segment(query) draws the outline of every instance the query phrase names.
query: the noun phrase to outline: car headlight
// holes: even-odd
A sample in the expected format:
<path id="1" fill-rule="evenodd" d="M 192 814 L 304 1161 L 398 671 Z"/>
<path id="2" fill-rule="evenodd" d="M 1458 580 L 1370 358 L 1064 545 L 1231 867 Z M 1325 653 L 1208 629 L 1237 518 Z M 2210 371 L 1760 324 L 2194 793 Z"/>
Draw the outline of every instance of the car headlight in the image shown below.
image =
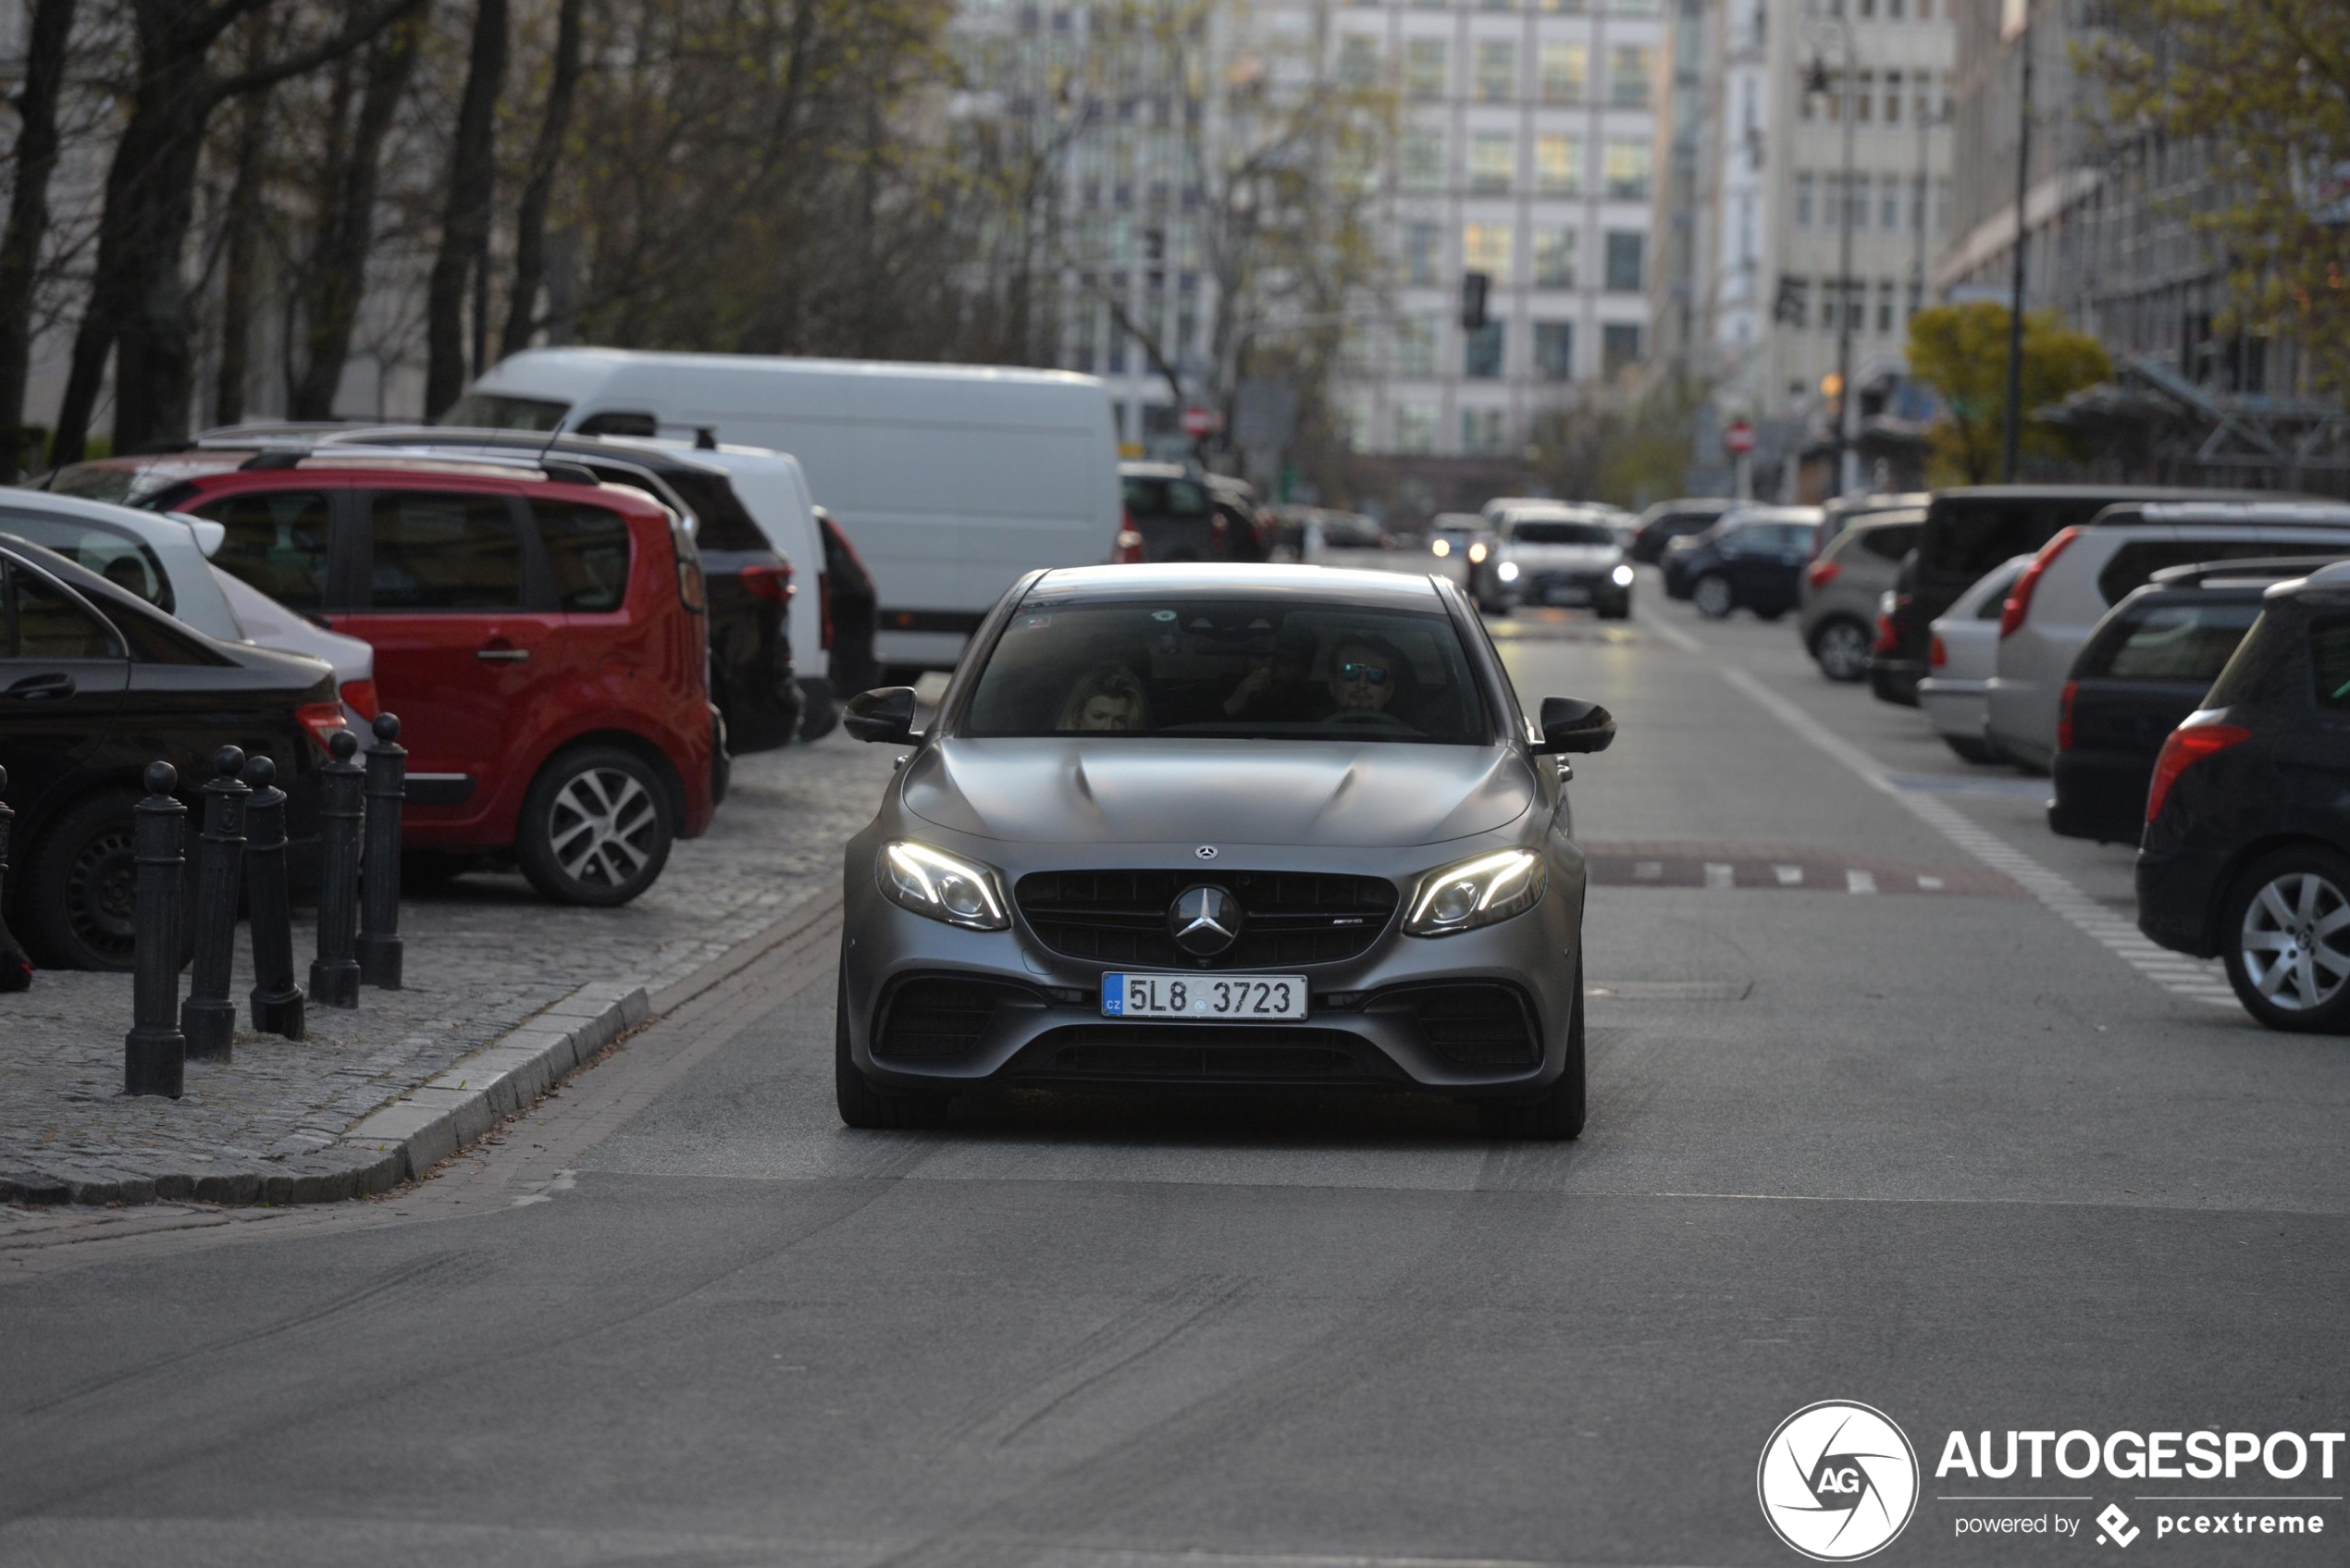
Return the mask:
<path id="1" fill-rule="evenodd" d="M 1487 558 L 1488 553 L 1487 547 L 1481 542 L 1474 542 L 1469 545 L 1467 552 L 1468 558 L 1472 563 L 1482 563 Z"/>
<path id="2" fill-rule="evenodd" d="M 1452 547 L 1450 541 L 1442 538 L 1438 538 L 1431 543 L 1431 553 L 1438 558 L 1443 558 L 1449 556 Z"/>
<path id="3" fill-rule="evenodd" d="M 1006 930 L 1010 924 L 995 870 L 914 841 L 894 841 L 884 846 L 879 864 L 881 889 L 892 901 L 915 913 L 964 928 L 986 931 Z"/>
<path id="4" fill-rule="evenodd" d="M 1519 568 L 1515 562 L 1504 561 L 1496 567 L 1496 574 L 1503 582 L 1512 582 L 1516 580 L 1519 575 Z"/>
<path id="5" fill-rule="evenodd" d="M 1460 862 L 1425 875 L 1414 890 L 1403 929 L 1406 934 L 1427 937 L 1441 936 L 1496 923 L 1524 912 L 1539 902 L 1546 888 L 1546 869 L 1541 856 L 1530 850 L 1510 849 Z"/>
<path id="6" fill-rule="evenodd" d="M 1635 582 L 1635 574 L 1632 567 L 1626 563 L 1620 563 L 1614 567 L 1610 574 L 1611 581 L 1618 586 L 1629 586 Z"/>

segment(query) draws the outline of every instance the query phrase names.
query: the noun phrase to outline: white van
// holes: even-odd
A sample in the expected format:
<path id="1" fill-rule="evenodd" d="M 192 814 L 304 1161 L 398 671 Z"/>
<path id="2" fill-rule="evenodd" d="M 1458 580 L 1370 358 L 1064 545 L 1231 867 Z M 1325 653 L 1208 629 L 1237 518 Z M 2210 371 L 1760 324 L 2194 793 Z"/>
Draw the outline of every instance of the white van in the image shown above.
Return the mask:
<path id="1" fill-rule="evenodd" d="M 885 662 L 948 669 L 985 611 L 1020 574 L 1033 567 L 1098 563 L 1109 560 L 1121 522 L 1117 441 L 1108 397 L 1100 380 L 1073 373 L 934 364 L 551 348 L 513 354 L 476 381 L 442 419 L 447 424 L 608 435 L 697 438 L 789 453 L 799 460 L 816 501 L 829 508 L 873 573 L 879 598 L 876 655 Z"/>

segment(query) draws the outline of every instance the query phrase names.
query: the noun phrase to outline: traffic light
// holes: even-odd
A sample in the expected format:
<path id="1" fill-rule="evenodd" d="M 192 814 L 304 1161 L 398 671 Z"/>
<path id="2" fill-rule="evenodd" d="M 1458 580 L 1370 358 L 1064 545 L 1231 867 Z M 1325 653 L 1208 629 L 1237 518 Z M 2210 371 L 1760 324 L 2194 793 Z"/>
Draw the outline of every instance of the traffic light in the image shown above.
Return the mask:
<path id="1" fill-rule="evenodd" d="M 1460 320 L 1463 331 L 1472 333 L 1482 330 L 1488 323 L 1488 299 L 1490 284 L 1490 274 L 1472 271 L 1464 274 L 1462 278 Z"/>

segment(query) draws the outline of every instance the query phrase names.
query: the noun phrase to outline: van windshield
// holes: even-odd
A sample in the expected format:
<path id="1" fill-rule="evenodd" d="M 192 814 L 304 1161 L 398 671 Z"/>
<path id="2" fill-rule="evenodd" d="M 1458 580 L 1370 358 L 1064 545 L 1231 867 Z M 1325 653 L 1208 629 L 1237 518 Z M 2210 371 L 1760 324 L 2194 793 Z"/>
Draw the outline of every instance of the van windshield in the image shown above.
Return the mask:
<path id="1" fill-rule="evenodd" d="M 1089 739 L 1160 736 L 1480 745 L 1492 743 L 1492 724 L 1458 632 L 1444 614 L 1306 600 L 1269 594 L 1259 598 L 1164 598 L 1107 602 L 1030 601 L 1016 611 L 990 654 L 958 729 L 971 737 L 1082 735 Z"/>
<path id="2" fill-rule="evenodd" d="M 468 392 L 462 395 L 440 419 L 442 425 L 463 428 L 554 431 L 571 405 L 561 401 L 494 393 Z"/>
<path id="3" fill-rule="evenodd" d="M 1604 525 L 1562 521 L 1526 521 L 1511 524 L 1509 531 L 1513 542 L 1534 545 L 1612 545 L 1616 542 L 1614 532 Z"/>

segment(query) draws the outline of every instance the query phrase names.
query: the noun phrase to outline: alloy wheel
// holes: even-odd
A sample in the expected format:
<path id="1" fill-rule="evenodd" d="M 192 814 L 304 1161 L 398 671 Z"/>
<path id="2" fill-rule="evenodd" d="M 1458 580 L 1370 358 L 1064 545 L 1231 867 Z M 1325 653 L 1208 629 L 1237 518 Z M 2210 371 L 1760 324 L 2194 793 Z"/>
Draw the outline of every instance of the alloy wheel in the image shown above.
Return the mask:
<path id="1" fill-rule="evenodd" d="M 1823 671 L 1830 679 L 1841 682 L 1858 681 L 1865 676 L 1870 650 L 1871 638 L 1864 629 L 1848 620 L 1831 621 L 1819 634 L 1814 644 L 1815 657 Z"/>
<path id="2" fill-rule="evenodd" d="M 2331 1003 L 2350 979 L 2350 901 L 2331 881 L 2315 871 L 2294 870 L 2274 877 L 2253 896 L 2246 907 L 2238 941 L 2243 971 L 2262 999 L 2282 1012 L 2309 1012 Z"/>
<path id="3" fill-rule="evenodd" d="M 556 794 L 550 809 L 549 841 L 556 862 L 566 875 L 584 884 L 623 887 L 638 878 L 651 863 L 659 837 L 659 816 L 653 796 L 641 782 L 617 768 L 589 768 L 568 779 Z"/>

